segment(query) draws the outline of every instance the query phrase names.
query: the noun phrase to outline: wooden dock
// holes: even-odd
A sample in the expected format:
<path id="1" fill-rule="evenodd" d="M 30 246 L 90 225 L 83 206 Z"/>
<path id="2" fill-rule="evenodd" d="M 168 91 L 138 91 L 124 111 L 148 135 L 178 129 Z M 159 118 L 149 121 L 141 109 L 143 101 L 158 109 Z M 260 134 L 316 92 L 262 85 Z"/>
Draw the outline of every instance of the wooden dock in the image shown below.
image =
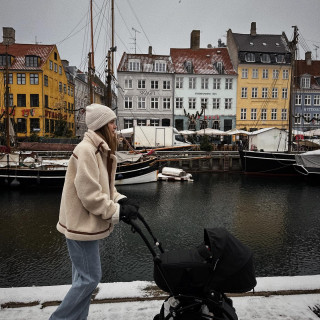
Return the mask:
<path id="1" fill-rule="evenodd" d="M 189 172 L 241 172 L 242 170 L 240 158 L 238 151 L 214 151 L 210 152 L 198 151 L 156 151 L 155 153 L 159 161 L 160 165 L 162 165 L 179 168 L 183 169 Z"/>

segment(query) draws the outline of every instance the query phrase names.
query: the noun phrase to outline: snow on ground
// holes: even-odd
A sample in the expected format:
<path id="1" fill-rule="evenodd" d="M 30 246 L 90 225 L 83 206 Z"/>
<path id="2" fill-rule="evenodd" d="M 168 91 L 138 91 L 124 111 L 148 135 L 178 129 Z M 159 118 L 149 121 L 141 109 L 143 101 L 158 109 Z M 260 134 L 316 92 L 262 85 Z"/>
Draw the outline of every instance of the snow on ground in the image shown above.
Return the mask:
<path id="1" fill-rule="evenodd" d="M 255 289 L 257 296 L 240 296 L 232 298 L 238 315 L 239 319 L 254 320 L 252 319 L 267 320 L 283 319 L 288 320 L 319 320 L 318 316 L 309 309 L 320 305 L 320 293 L 308 293 L 308 291 L 320 289 L 320 276 L 279 277 L 257 278 L 258 283 Z M 48 319 L 51 313 L 55 310 L 57 306 L 51 306 L 42 308 L 42 303 L 50 301 L 59 301 L 63 298 L 70 286 L 64 286 L 41 287 L 19 288 L 0 288 L 0 305 L 10 302 L 32 302 L 37 301 L 40 303 L 34 306 L 14 308 L 1 308 L 0 313 L 0 320 L 43 320 Z M 163 300 L 149 300 L 147 301 L 119 302 L 97 303 L 91 305 L 88 320 L 121 320 L 127 319 L 142 320 L 151 319 L 160 311 Z M 144 290 L 149 286 L 153 286 L 154 282 L 140 281 L 125 283 L 107 283 L 99 285 L 99 292 L 95 298 L 95 300 L 123 298 L 148 298 L 152 297 L 152 292 Z M 277 295 L 276 292 L 283 291 L 296 291 L 303 290 L 304 294 L 282 295 Z M 271 296 L 262 296 L 257 293 L 269 291 Z"/>

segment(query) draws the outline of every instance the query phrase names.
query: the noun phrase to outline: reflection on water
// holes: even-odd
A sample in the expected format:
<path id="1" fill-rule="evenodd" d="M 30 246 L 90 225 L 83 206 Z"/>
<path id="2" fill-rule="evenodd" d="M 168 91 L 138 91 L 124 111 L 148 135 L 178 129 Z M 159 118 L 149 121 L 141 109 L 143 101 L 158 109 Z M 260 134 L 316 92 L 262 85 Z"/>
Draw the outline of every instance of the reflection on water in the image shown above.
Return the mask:
<path id="1" fill-rule="evenodd" d="M 194 176 L 194 183 L 163 182 L 131 186 L 119 186 L 118 190 L 131 198 L 136 198 L 140 203 L 141 211 L 166 250 L 170 250 L 197 245 L 203 241 L 203 229 L 207 227 L 225 227 L 253 250 L 255 256 L 257 276 L 320 274 L 320 235 L 318 231 L 320 217 L 319 210 L 320 187 L 292 180 L 250 177 L 233 174 L 202 174 Z M 61 190 L 1 190 L 0 241 L 1 252 L 0 269 L 0 287 L 42 285 L 56 285 L 71 283 L 71 268 L 64 237 L 54 229 L 58 218 Z M 101 253 L 103 273 L 102 282 L 142 280 L 152 280 L 153 264 L 151 255 L 143 242 L 138 235 L 131 232 L 128 224 L 120 223 L 110 237 L 101 241 Z"/>

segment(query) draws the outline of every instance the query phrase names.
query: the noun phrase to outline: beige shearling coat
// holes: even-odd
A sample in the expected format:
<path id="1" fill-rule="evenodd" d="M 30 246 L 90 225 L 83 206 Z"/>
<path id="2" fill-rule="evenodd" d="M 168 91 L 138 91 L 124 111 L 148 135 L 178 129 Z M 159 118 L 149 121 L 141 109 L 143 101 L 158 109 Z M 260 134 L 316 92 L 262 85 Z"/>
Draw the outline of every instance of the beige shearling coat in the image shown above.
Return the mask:
<path id="1" fill-rule="evenodd" d="M 57 230 L 65 235 L 69 239 L 84 241 L 97 240 L 107 237 L 112 231 L 115 223 L 119 222 L 119 211 L 120 207 L 117 201 L 126 196 L 118 193 L 115 187 L 115 176 L 117 164 L 116 156 L 112 154 L 110 156 L 113 160 L 110 184 L 107 169 L 107 155 L 110 149 L 106 142 L 92 130 L 88 130 L 85 134 L 84 138 L 75 148 L 69 162 L 62 194 L 60 209 L 59 220 L 57 224 Z"/>

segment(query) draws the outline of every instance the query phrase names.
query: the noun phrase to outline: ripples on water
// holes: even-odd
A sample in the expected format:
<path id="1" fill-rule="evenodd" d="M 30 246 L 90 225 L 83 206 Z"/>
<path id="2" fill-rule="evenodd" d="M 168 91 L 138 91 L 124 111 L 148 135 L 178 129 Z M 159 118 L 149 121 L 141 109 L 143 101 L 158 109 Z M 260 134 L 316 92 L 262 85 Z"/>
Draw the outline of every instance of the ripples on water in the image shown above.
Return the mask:
<path id="1" fill-rule="evenodd" d="M 257 276 L 266 276 L 320 274 L 319 207 L 320 187 L 309 185 L 301 181 L 297 182 L 291 179 L 261 178 L 229 174 L 195 174 L 193 183 L 163 182 L 140 185 L 118 187 L 119 191 L 131 198 L 135 198 L 140 202 L 141 212 L 166 250 L 171 250 L 198 245 L 203 241 L 203 229 L 209 227 L 225 227 L 253 250 L 255 256 Z M 35 190 L 7 191 L 2 190 L 1 194 L 0 239 L 1 252 L 0 271 L 0 287 L 42 285 L 59 285 L 71 282 L 71 268 L 64 237 L 56 231 L 55 226 L 58 218 L 61 190 L 39 191 Z M 101 241 L 101 256 L 103 272 L 102 282 L 145 280 L 152 280 L 153 264 L 151 255 L 138 234 L 133 234 L 127 224 L 120 223 L 110 237 Z"/>

